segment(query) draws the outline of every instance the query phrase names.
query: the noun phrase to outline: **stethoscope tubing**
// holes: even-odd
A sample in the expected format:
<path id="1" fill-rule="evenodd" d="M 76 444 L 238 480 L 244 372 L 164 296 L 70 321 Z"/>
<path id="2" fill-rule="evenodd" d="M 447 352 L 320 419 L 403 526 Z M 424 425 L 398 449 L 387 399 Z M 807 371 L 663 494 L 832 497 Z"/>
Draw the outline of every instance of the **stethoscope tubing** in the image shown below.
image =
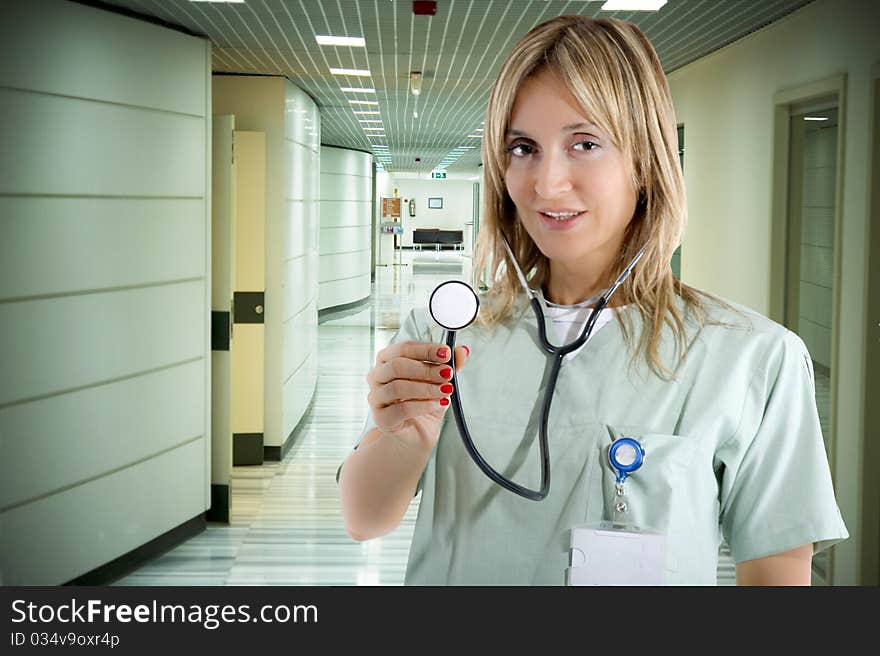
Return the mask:
<path id="1" fill-rule="evenodd" d="M 560 347 L 552 345 L 547 338 L 545 320 L 540 304 L 536 298 L 532 298 L 532 307 L 537 319 L 539 335 L 543 348 L 554 357 L 546 389 L 543 393 L 542 414 L 539 435 L 539 445 L 541 456 L 541 486 L 539 490 L 533 490 L 518 484 L 504 476 L 493 468 L 482 456 L 472 440 L 462 408 L 456 372 L 453 365 L 451 382 L 453 386 L 450 402 L 464 447 L 473 460 L 489 479 L 502 487 L 527 499 L 538 501 L 545 499 L 549 493 L 551 476 L 550 471 L 549 439 L 547 434 L 552 400 L 558 377 L 565 355 L 581 347 L 589 338 L 599 314 L 607 303 L 607 297 L 603 296 L 592 311 L 578 339 L 571 343 Z M 446 343 L 454 357 L 455 349 L 456 331 L 449 330 L 446 336 Z"/>

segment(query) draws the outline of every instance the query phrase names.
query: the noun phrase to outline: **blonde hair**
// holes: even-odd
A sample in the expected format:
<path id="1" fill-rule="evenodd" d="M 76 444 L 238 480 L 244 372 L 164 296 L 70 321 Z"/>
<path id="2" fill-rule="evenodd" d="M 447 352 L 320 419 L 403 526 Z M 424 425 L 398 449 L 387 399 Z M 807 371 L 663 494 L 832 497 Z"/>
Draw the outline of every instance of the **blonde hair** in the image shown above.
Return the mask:
<path id="1" fill-rule="evenodd" d="M 644 326 L 637 350 L 644 352 L 650 369 L 663 378 L 672 372 L 659 358 L 660 335 L 665 324 L 672 329 L 677 354 L 683 358 L 687 350 L 685 320 L 675 301 L 677 295 L 687 303 L 701 326 L 705 321 L 701 292 L 678 281 L 671 271 L 670 260 L 683 235 L 686 218 L 685 190 L 677 150 L 677 129 L 669 86 L 654 48 L 640 30 L 631 23 L 616 19 L 593 19 L 575 15 L 555 17 L 533 28 L 517 43 L 502 66 L 488 102 L 483 135 L 482 158 L 485 175 L 483 209 L 473 268 L 475 284 L 487 272 L 487 301 L 480 310 L 480 324 L 490 328 L 512 314 L 521 286 L 501 240 L 505 234 L 514 254 L 532 287 L 544 287 L 549 278 L 549 260 L 542 254 L 521 223 L 503 180 L 507 166 L 506 138 L 511 111 L 519 88 L 530 75 L 547 69 L 556 73 L 581 105 L 589 119 L 607 133 L 630 161 L 634 188 L 638 190 L 638 205 L 625 233 L 624 246 L 613 267 L 613 282 L 646 242 L 647 250 L 625 283 L 615 293 L 615 300 L 638 307 Z M 623 329 L 630 347 L 634 346 L 632 326 L 625 312 L 621 313 Z"/>

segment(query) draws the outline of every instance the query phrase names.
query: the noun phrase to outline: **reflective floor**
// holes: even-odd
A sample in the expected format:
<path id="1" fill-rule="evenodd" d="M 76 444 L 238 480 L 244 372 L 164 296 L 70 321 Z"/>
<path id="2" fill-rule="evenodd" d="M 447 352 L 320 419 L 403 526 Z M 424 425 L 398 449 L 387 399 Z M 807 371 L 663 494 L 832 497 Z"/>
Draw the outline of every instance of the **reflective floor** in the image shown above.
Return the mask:
<path id="1" fill-rule="evenodd" d="M 430 292 L 441 280 L 469 276 L 469 259 L 459 252 L 403 251 L 396 265 L 378 268 L 372 303 L 359 310 L 323 318 L 319 330 L 319 376 L 314 401 L 285 460 L 256 467 L 236 467 L 233 472 L 231 518 L 230 525 L 209 524 L 207 530 L 115 582 L 115 585 L 402 585 L 419 499 L 415 499 L 399 528 L 387 536 L 360 544 L 345 534 L 334 474 L 360 434 L 367 413 L 365 376 L 373 364 L 376 352 L 385 347 L 410 309 L 426 303 Z M 719 585 L 729 585 L 735 582 L 734 565 L 723 547 L 719 564 Z"/>

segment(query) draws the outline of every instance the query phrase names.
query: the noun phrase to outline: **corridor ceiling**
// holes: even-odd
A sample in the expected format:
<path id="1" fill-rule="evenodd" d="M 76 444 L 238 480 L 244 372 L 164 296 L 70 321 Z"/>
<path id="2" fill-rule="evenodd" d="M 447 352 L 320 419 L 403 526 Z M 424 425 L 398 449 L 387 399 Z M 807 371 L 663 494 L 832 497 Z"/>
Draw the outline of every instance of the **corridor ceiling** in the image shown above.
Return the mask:
<path id="1" fill-rule="evenodd" d="M 435 16 L 414 15 L 411 0 L 247 0 L 243 3 L 193 2 L 186 0 L 104 0 L 106 4 L 209 38 L 213 45 L 213 72 L 284 75 L 313 98 L 321 110 L 321 143 L 391 155 L 383 167 L 394 173 L 428 173 L 457 148 L 460 154 L 447 170 L 475 171 L 480 161 L 479 138 L 469 136 L 480 128 L 492 84 L 502 62 L 519 37 L 541 21 L 564 13 L 621 18 L 638 24 L 657 49 L 667 74 L 755 31 L 804 6 L 813 0 L 671 0 L 659 11 L 600 11 L 604 0 L 438 0 Z M 318 45 L 315 35 L 364 37 L 367 47 Z M 330 68 L 369 69 L 369 77 L 331 75 Z M 410 93 L 410 72 L 421 71 L 421 94 L 417 97 Z M 375 93 L 342 92 L 341 87 L 374 87 Z M 379 105 L 351 104 L 350 100 L 375 101 Z M 369 137 L 380 132 L 367 127 L 384 127 L 384 137 Z M 375 114 L 355 115 L 353 111 L 379 111 Z M 373 144 L 388 145 L 388 150 L 376 149 Z M 359 119 L 382 122 L 363 124 Z"/>

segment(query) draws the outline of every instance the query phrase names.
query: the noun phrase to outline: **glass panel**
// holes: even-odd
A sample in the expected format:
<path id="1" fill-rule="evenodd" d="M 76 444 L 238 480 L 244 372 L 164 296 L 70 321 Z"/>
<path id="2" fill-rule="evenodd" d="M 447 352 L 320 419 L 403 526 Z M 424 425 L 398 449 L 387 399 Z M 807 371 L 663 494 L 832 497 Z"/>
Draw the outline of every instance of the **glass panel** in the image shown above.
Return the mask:
<path id="1" fill-rule="evenodd" d="M 790 171 L 788 257 L 785 324 L 803 339 L 811 356 L 814 370 L 816 402 L 827 454 L 830 450 L 831 430 L 831 364 L 834 281 L 834 222 L 836 199 L 838 119 L 838 109 L 825 102 L 825 108 L 793 113 L 790 124 Z M 814 570 L 824 580 L 827 573 L 827 554 L 823 552 L 814 558 Z"/>

